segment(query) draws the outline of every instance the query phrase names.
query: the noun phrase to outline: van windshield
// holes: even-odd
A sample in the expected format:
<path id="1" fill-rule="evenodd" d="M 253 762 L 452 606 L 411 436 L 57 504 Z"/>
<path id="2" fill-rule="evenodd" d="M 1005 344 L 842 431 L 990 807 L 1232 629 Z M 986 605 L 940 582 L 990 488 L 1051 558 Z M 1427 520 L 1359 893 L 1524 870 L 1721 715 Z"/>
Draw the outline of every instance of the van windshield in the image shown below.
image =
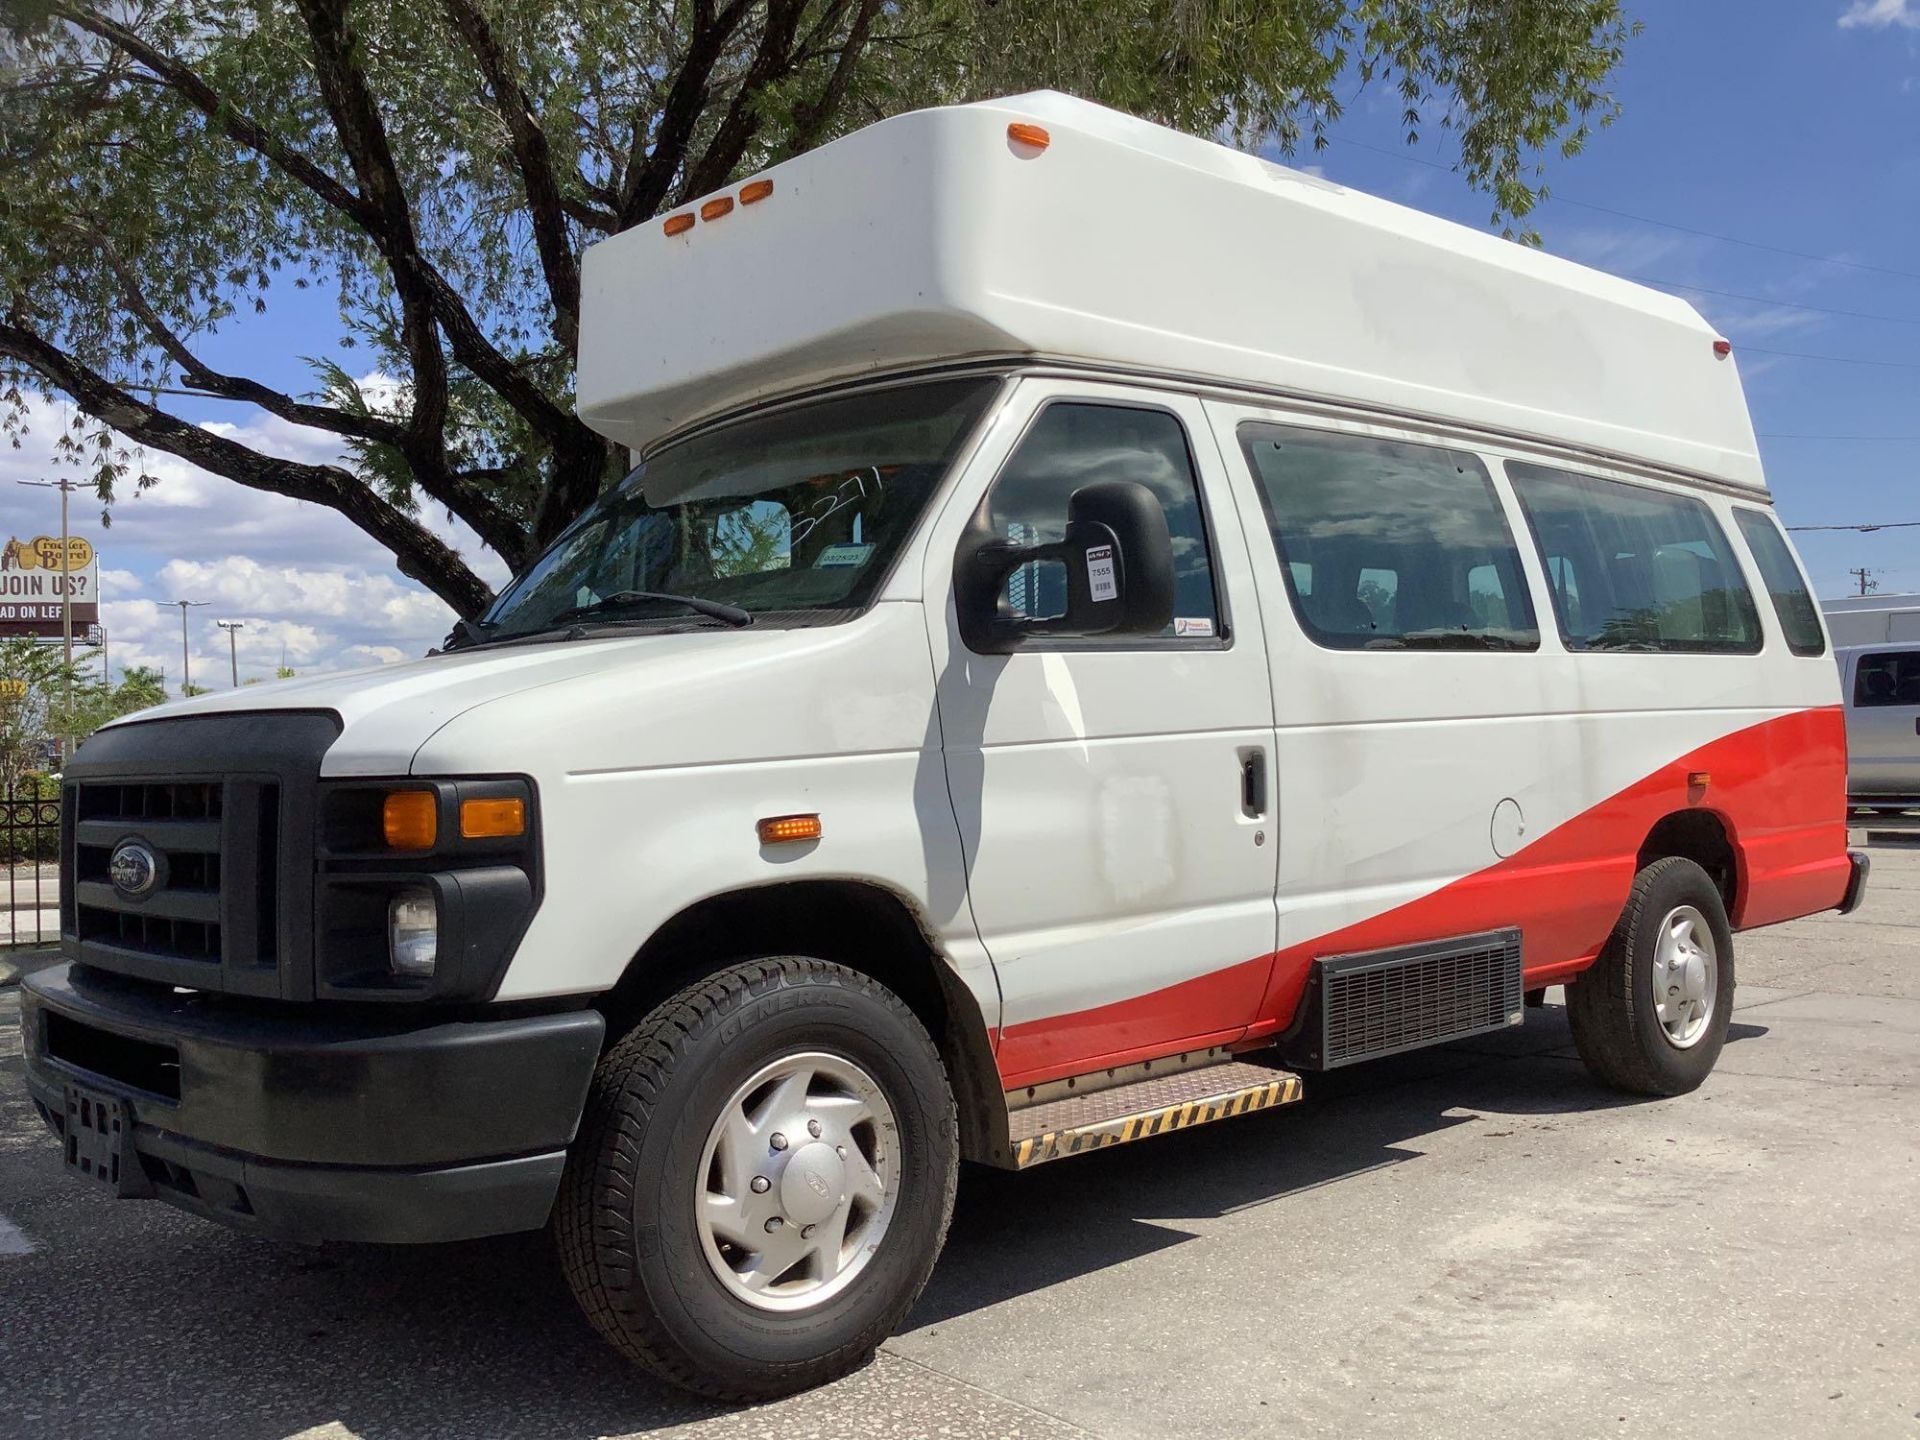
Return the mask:
<path id="1" fill-rule="evenodd" d="M 998 387 L 997 377 L 972 377 L 871 391 L 781 410 L 697 435 L 651 457 L 608 492 L 507 588 L 468 637 L 482 643 L 586 624 L 715 624 L 701 609 L 744 611 L 760 624 L 820 624 L 843 620 L 866 606 L 914 528 L 967 432 Z"/>

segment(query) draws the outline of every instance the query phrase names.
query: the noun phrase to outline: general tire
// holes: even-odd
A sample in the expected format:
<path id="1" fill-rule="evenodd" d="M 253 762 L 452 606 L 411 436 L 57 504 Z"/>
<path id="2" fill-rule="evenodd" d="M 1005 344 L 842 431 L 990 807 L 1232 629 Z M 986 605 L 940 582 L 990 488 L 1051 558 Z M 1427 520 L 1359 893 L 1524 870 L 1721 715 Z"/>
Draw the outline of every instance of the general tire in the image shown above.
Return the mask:
<path id="1" fill-rule="evenodd" d="M 1623 913 L 1596 962 L 1567 987 L 1567 1014 L 1578 1051 L 1593 1076 L 1613 1088 L 1641 1095 L 1672 1096 L 1696 1089 L 1711 1071 L 1724 1044 L 1733 1004 L 1734 976 L 1732 936 L 1719 891 L 1705 871 L 1691 860 L 1666 856 L 1639 871 Z M 1705 919 L 1714 941 L 1716 977 L 1714 1000 L 1705 1031 L 1687 1048 L 1678 1048 L 1669 1037 L 1656 1011 L 1653 978 L 1654 958 L 1663 922 L 1682 906 L 1691 906 Z"/>
<path id="2" fill-rule="evenodd" d="M 950 1221 L 959 1161 L 955 1102 L 937 1050 L 913 1012 L 886 987 L 849 969 L 810 957 L 777 957 L 739 963 L 695 984 L 658 1007 L 609 1049 L 598 1066 L 556 1205 L 553 1226 L 568 1283 L 591 1324 L 622 1354 L 669 1382 L 711 1397 L 739 1401 L 770 1398 L 827 1382 L 863 1365 L 905 1316 L 929 1278 Z M 708 1262 L 694 1217 L 694 1192 L 708 1135 L 733 1092 L 765 1064 L 794 1051 L 824 1051 L 853 1061 L 878 1083 L 898 1123 L 900 1195 L 891 1222 L 852 1285 L 813 1308 L 788 1314 L 757 1310 L 728 1291 Z"/>

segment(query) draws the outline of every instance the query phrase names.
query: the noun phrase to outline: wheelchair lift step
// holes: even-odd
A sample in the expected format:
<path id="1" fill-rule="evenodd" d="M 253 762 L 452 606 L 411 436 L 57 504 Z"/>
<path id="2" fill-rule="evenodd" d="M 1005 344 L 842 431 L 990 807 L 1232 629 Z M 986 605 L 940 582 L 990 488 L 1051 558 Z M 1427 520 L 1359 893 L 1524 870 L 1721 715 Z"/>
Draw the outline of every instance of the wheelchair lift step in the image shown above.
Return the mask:
<path id="1" fill-rule="evenodd" d="M 1283 1069 L 1238 1061 L 1226 1061 L 1013 1109 L 1009 1115 L 1011 1147 L 1015 1168 L 1026 1168 L 1065 1156 L 1137 1140 L 1297 1101 L 1303 1093 L 1299 1076 Z"/>

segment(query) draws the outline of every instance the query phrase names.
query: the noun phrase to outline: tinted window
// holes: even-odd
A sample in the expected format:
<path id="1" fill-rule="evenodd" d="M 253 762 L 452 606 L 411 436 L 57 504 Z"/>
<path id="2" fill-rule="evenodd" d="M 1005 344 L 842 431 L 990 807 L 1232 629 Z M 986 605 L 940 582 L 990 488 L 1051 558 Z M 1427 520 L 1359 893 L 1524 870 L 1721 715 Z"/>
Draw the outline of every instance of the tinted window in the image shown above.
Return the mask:
<path id="1" fill-rule="evenodd" d="M 1510 461 L 1507 469 L 1543 558 L 1562 635 L 1570 649 L 1752 654 L 1761 647 L 1758 614 L 1725 535 L 1707 505 L 1692 497 Z"/>
<path id="2" fill-rule="evenodd" d="M 1858 707 L 1895 706 L 1920 706 L 1920 650 L 1863 655 L 1858 662 L 1853 703 Z"/>
<path id="3" fill-rule="evenodd" d="M 1125 480 L 1144 484 L 1157 496 L 1165 512 L 1173 546 L 1176 583 L 1175 621 L 1165 634 L 1205 638 L 1218 632 L 1218 615 L 1205 524 L 1185 432 L 1179 421 L 1166 411 L 1084 403 L 1057 403 L 1047 407 L 1024 436 L 988 494 L 989 513 L 996 530 L 1019 544 L 1046 544 L 1064 539 L 1071 496 L 1079 487 L 1100 481 Z M 1065 612 L 1066 583 L 1064 566 L 1050 562 L 1023 566 L 1012 574 L 1003 604 L 1007 613 L 1019 618 L 1052 618 Z"/>
<path id="4" fill-rule="evenodd" d="M 1265 424 L 1248 424 L 1240 430 L 1241 443 L 1257 479 L 1296 615 L 1311 638 L 1335 649 L 1461 648 L 1537 649 L 1537 625 L 1512 535 L 1483 464 L 1471 454 L 1428 446 Z"/>
<path id="5" fill-rule="evenodd" d="M 1798 656 L 1820 655 L 1826 649 L 1817 609 L 1794 555 L 1773 517 L 1763 512 L 1736 508 L 1734 512 L 1737 523 L 1756 562 L 1791 651 Z"/>

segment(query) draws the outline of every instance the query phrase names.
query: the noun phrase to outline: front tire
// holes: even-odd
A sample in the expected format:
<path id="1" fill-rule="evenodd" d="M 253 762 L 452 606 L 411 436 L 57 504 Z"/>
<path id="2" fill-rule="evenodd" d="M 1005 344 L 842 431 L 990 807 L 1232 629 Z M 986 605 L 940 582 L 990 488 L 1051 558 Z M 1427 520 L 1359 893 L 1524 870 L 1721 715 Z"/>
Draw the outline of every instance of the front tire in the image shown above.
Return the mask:
<path id="1" fill-rule="evenodd" d="M 1705 871 L 1690 859 L 1666 856 L 1639 871 L 1621 918 L 1596 962 L 1567 986 L 1567 1012 L 1577 1049 L 1593 1076 L 1611 1087 L 1639 1095 L 1672 1096 L 1696 1089 L 1711 1071 L 1725 1042 L 1735 990 L 1732 936 L 1719 891 Z"/>
<path id="2" fill-rule="evenodd" d="M 554 1229 L 570 1288 L 595 1329 L 626 1356 L 673 1384 L 726 1401 L 765 1399 L 824 1383 L 863 1365 L 919 1297 L 943 1243 L 955 1195 L 959 1151 L 954 1101 L 938 1052 L 914 1014 L 884 985 L 843 967 L 803 956 L 738 963 L 689 988 L 654 1010 L 602 1056 L 556 1204 Z"/>

